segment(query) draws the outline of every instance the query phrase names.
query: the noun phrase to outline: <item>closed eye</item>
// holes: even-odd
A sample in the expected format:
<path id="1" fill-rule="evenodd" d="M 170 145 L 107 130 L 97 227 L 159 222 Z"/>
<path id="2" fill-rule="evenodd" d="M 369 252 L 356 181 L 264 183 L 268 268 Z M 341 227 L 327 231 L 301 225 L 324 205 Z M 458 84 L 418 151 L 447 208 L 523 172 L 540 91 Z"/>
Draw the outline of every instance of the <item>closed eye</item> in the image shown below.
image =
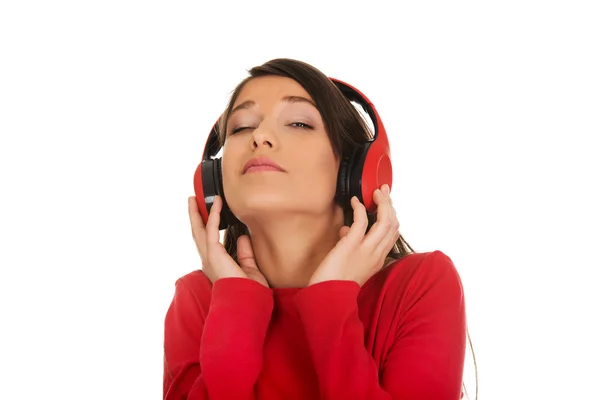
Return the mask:
<path id="1" fill-rule="evenodd" d="M 292 125 L 290 126 L 306 129 L 313 129 L 313 127 L 305 123 L 299 122 L 295 122 L 289 125 Z"/>
<path id="2" fill-rule="evenodd" d="M 250 127 L 248 127 L 242 126 L 244 127 L 239 127 L 232 130 L 231 133 L 232 135 L 244 130 L 249 129 L 254 129 Z"/>
<path id="3" fill-rule="evenodd" d="M 305 123 L 299 122 L 294 122 L 290 124 L 290 126 L 303 129 L 313 129 L 313 127 Z M 246 126 L 242 126 L 234 129 L 231 131 L 231 135 L 235 134 L 248 129 L 254 129 L 256 128 Z"/>

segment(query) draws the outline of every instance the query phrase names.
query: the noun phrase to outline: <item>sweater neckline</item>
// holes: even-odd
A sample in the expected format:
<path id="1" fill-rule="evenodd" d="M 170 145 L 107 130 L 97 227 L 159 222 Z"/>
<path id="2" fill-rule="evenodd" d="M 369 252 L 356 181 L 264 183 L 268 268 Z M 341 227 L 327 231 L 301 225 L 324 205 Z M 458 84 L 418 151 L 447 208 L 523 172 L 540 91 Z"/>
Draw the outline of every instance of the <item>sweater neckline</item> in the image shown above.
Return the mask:
<path id="1" fill-rule="evenodd" d="M 278 298 L 293 296 L 303 289 L 303 287 L 285 287 L 281 288 L 271 288 L 272 291 L 274 296 Z"/>

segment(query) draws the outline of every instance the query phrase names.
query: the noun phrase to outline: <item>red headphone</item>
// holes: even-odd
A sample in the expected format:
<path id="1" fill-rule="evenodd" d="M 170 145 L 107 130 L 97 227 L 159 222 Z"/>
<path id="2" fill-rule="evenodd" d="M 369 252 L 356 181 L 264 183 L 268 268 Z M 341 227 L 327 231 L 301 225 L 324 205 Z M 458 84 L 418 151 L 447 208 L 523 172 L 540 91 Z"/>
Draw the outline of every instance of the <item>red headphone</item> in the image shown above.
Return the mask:
<path id="1" fill-rule="evenodd" d="M 336 79 L 330 78 L 348 100 L 359 104 L 369 116 L 373 123 L 374 131 L 374 137 L 357 148 L 350 154 L 343 154 L 338 173 L 338 178 L 336 198 L 341 204 L 349 205 L 351 197 L 356 196 L 363 203 L 369 213 L 374 213 L 377 207 L 373 200 L 373 191 L 387 183 L 391 191 L 393 176 L 389 143 L 384 126 L 374 106 L 366 96 L 350 85 Z M 194 187 L 197 203 L 205 224 L 216 195 L 220 196 L 223 201 L 223 208 L 221 212 L 220 230 L 224 229 L 238 221 L 229 208 L 223 190 L 221 158 L 215 158 L 220 149 L 217 120 L 209 135 L 203 153 L 203 157 L 194 174 Z"/>

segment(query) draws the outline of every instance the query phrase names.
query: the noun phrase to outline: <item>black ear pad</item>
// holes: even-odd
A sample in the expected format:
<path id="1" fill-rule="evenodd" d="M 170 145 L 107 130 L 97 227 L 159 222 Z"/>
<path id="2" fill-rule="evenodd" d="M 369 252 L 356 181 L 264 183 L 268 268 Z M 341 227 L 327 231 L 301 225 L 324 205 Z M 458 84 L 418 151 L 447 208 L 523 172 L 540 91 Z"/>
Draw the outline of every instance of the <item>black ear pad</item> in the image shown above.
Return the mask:
<path id="1" fill-rule="evenodd" d="M 363 171 L 367 155 L 372 142 L 367 142 L 362 145 L 356 150 L 354 158 L 352 165 L 349 166 L 350 170 L 349 185 L 349 191 L 350 195 L 349 200 L 352 196 L 356 196 L 362 204 L 366 201 L 363 197 Z"/>
<path id="2" fill-rule="evenodd" d="M 204 192 L 204 198 L 209 215 L 216 195 L 220 196 L 223 202 L 220 221 L 219 230 L 222 230 L 235 223 L 239 222 L 229 208 L 224 193 L 222 179 L 222 169 L 221 158 L 205 160 L 202 163 L 202 181 Z"/>
<path id="3" fill-rule="evenodd" d="M 225 196 L 223 187 L 222 170 L 222 159 L 220 158 L 216 160 L 216 169 L 215 173 L 218 190 L 222 200 L 223 204 L 221 214 L 220 230 L 232 225 L 240 222 L 235 216 L 232 212 L 228 205 L 227 200 Z"/>
<path id="4" fill-rule="evenodd" d="M 350 204 L 351 195 L 350 197 L 350 187 L 351 167 L 353 162 L 355 151 L 352 151 L 347 154 L 342 156 L 338 172 L 338 178 L 336 192 L 336 199 L 339 204 L 343 207 L 348 207 Z"/>
<path id="5" fill-rule="evenodd" d="M 371 143 L 369 142 L 356 148 L 343 157 L 340 166 L 338 173 L 338 181 L 336 193 L 336 198 L 342 206 L 350 207 L 350 201 L 353 196 L 356 196 L 363 203 L 362 188 L 362 180 L 364 161 Z"/>

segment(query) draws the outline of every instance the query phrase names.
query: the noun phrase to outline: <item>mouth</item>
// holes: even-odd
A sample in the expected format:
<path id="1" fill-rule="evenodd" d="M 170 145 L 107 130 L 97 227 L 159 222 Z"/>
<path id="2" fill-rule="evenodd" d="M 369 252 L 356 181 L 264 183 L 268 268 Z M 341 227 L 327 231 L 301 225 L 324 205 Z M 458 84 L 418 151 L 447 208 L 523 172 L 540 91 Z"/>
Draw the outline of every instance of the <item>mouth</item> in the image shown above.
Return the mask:
<path id="1" fill-rule="evenodd" d="M 267 157 L 254 157 L 245 164 L 243 168 L 242 174 L 261 172 L 285 172 L 285 170 L 274 161 Z"/>

